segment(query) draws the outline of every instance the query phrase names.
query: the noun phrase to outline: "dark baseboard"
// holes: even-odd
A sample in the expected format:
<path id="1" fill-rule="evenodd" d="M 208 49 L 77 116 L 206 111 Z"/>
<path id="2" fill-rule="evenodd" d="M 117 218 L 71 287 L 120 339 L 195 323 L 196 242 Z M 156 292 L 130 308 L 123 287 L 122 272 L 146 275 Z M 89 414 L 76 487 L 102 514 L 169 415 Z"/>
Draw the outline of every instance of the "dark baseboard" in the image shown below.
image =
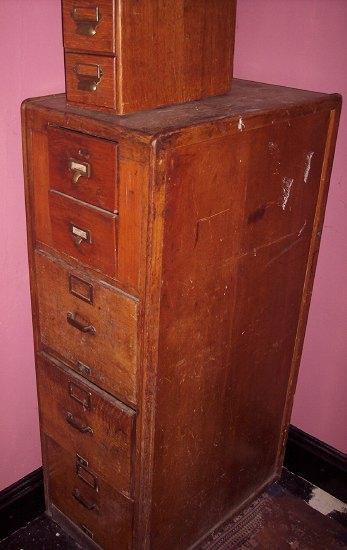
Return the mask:
<path id="1" fill-rule="evenodd" d="M 9 487 L 0 492 L 0 541 L 22 527 L 28 522 L 35 518 L 45 510 L 42 467 L 33 472 L 18 481 Z"/>
<path id="2" fill-rule="evenodd" d="M 289 430 L 284 462 L 284 466 L 292 473 L 305 479 L 344 502 L 347 502 L 347 489 L 346 485 L 347 473 L 347 455 L 328 445 L 314 437 L 291 425 Z"/>

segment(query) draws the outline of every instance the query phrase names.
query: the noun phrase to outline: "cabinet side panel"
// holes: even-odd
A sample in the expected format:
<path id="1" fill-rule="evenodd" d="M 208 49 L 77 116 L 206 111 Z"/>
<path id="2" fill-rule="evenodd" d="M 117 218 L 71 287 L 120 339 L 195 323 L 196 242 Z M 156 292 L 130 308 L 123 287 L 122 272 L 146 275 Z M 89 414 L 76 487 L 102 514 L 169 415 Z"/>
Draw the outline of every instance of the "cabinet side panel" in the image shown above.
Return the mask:
<path id="1" fill-rule="evenodd" d="M 155 440 L 151 548 L 187 548 L 215 524 L 257 491 L 276 475 L 276 456 L 281 433 L 281 424 L 291 366 L 322 168 L 329 111 L 280 121 L 251 131 L 244 128 L 238 134 L 175 149 L 168 153 L 168 165 L 164 236 Z"/>
<path id="2" fill-rule="evenodd" d="M 154 0 L 126 0 L 121 3 L 119 38 L 120 75 L 118 74 L 121 98 L 120 113 L 126 113 L 167 104 L 177 103 L 214 95 L 226 94 L 231 87 L 235 18 L 235 0 L 173 0 L 169 2 Z"/>

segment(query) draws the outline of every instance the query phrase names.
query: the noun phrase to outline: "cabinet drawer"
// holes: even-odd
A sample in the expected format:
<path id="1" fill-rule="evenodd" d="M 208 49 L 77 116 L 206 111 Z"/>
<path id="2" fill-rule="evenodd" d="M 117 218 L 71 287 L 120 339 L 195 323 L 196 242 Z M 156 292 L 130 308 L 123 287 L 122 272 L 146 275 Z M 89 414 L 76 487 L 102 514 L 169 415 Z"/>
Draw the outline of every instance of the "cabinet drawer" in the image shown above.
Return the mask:
<path id="1" fill-rule="evenodd" d="M 111 487 L 101 478 L 94 474 L 89 468 L 82 465 L 79 457 L 74 454 L 68 452 L 53 440 L 46 436 L 44 442 L 46 449 L 46 463 L 50 501 L 92 539 L 103 548 L 113 550 L 115 547 L 120 550 L 131 549 L 133 505 L 132 501 L 121 495 Z"/>
<path id="2" fill-rule="evenodd" d="M 56 250 L 72 257 L 84 264 L 104 273 L 114 279 L 117 272 L 117 215 L 96 208 L 51 190 L 49 196 L 49 204 L 53 245 Z"/>
<path id="3" fill-rule="evenodd" d="M 137 360 L 138 302 L 130 296 L 94 281 L 69 268 L 65 264 L 61 265 L 39 253 L 35 253 L 35 259 L 39 315 L 40 337 L 43 346 L 69 362 L 69 365 L 79 373 L 111 393 L 130 402 L 136 402 Z M 88 331 L 87 326 L 93 327 Z"/>
<path id="4" fill-rule="evenodd" d="M 43 431 L 53 438 L 70 453 L 78 455 L 86 459 L 96 473 L 102 477 L 113 487 L 127 495 L 131 493 L 132 446 L 135 426 L 135 412 L 104 392 L 53 360 L 45 358 L 38 358 L 37 376 L 40 405 L 41 424 Z"/>
<path id="5" fill-rule="evenodd" d="M 115 39 L 114 4 L 113 0 L 98 0 L 92 3 L 88 0 L 62 0 L 63 25 L 64 45 L 65 49 L 72 49 L 104 53 L 115 53 Z"/>
<path id="6" fill-rule="evenodd" d="M 111 57 L 66 53 L 65 58 L 66 88 L 67 102 L 80 103 L 86 106 L 95 107 L 116 109 L 116 69 L 115 58 Z"/>
<path id="7" fill-rule="evenodd" d="M 106 140 L 87 136 L 77 132 L 49 126 L 48 130 L 49 172 L 50 187 L 63 193 L 74 197 L 80 200 L 113 212 L 117 212 L 117 144 Z"/>

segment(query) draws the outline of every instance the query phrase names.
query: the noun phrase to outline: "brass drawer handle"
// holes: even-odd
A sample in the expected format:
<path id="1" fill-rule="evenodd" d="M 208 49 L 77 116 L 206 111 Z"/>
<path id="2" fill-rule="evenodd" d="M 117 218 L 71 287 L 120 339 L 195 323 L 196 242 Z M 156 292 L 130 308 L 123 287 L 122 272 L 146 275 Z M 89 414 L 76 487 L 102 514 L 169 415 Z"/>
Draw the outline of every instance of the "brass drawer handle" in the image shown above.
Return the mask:
<path id="1" fill-rule="evenodd" d="M 72 426 L 75 429 L 81 432 L 81 433 L 93 435 L 93 430 L 90 426 L 86 425 L 83 425 L 79 420 L 75 418 L 71 412 L 67 412 L 66 416 L 66 420 L 68 424 Z"/>
<path id="2" fill-rule="evenodd" d="M 90 164 L 87 162 L 81 162 L 76 160 L 70 157 L 68 167 L 70 172 L 72 172 L 72 183 L 76 185 L 81 177 L 90 178 Z"/>
<path id="3" fill-rule="evenodd" d="M 67 321 L 69 324 L 83 333 L 87 333 L 92 335 L 96 335 L 96 330 L 94 326 L 85 322 L 78 320 L 75 313 L 69 312 L 67 314 Z"/>
<path id="4" fill-rule="evenodd" d="M 95 92 L 102 78 L 103 70 L 99 64 L 83 63 L 76 63 L 73 69 L 78 81 L 77 85 L 79 90 L 91 92 Z"/>
<path id="5" fill-rule="evenodd" d="M 72 496 L 82 505 L 88 510 L 93 510 L 97 512 L 98 512 L 98 508 L 96 504 L 87 500 L 82 495 L 78 489 L 74 489 L 72 493 Z"/>
<path id="6" fill-rule="evenodd" d="M 71 15 L 72 19 L 76 22 L 76 29 L 77 33 L 86 36 L 94 36 L 96 33 L 96 27 L 100 22 L 101 18 L 101 14 L 98 6 L 84 7 L 77 7 L 72 8 Z"/>

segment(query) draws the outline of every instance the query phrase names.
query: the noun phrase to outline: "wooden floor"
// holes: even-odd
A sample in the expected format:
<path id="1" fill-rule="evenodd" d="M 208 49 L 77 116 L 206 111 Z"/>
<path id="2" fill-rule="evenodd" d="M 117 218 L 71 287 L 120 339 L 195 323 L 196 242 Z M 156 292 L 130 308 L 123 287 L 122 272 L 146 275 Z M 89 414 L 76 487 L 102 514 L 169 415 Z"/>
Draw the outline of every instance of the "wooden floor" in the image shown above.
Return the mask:
<path id="1" fill-rule="evenodd" d="M 340 507 L 339 516 L 334 516 L 335 510 L 328 517 L 312 507 L 319 499 L 314 496 L 317 488 L 288 472 L 280 482 L 272 485 L 248 507 L 213 533 L 200 545 L 198 550 L 252 550 L 256 549 L 267 550 L 330 550 L 347 549 L 347 529 L 333 518 L 337 517 L 344 524 L 345 516 Z M 42 515 L 0 543 L 0 550 L 76 550 L 81 548 L 52 521 L 46 516 Z M 339 502 L 322 491 L 326 497 L 324 508 L 327 512 L 329 498 L 333 505 Z"/>

